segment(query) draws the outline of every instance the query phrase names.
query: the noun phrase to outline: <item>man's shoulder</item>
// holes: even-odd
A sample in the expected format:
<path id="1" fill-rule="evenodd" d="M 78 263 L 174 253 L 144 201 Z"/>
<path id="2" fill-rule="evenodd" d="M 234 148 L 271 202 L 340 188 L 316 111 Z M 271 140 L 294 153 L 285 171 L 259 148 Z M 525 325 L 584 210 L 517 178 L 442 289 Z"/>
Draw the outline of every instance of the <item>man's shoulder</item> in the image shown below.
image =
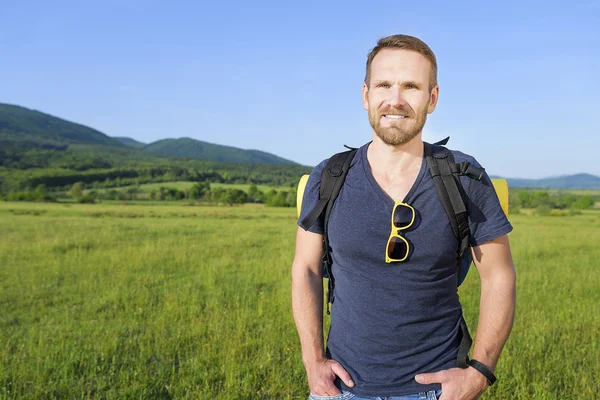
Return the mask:
<path id="1" fill-rule="evenodd" d="M 453 155 L 455 163 L 460 163 L 467 162 L 474 166 L 474 167 L 483 169 L 483 174 L 480 180 L 476 180 L 472 179 L 467 176 L 461 176 L 460 179 L 463 187 L 466 191 L 467 196 L 471 197 L 473 196 L 478 197 L 482 194 L 482 190 L 485 186 L 492 187 L 491 181 L 485 170 L 485 167 L 480 164 L 476 158 L 472 155 L 463 151 L 454 149 L 449 149 Z"/>
<path id="2" fill-rule="evenodd" d="M 320 180 L 322 173 L 326 166 L 329 161 L 330 158 L 326 158 L 318 163 L 312 170 L 310 174 L 312 179 L 313 175 L 316 177 L 317 175 L 319 179 Z"/>
<path id="3" fill-rule="evenodd" d="M 477 167 L 481 167 L 481 166 L 474 156 L 471 155 L 462 151 L 454 149 L 449 149 L 453 155 L 454 159 L 456 163 L 468 162 Z"/>
<path id="4" fill-rule="evenodd" d="M 344 150 L 340 150 L 339 152 L 331 154 L 331 156 L 323 160 L 316 165 L 311 172 L 311 179 L 314 174 L 314 178 L 318 177 L 320 181 L 322 174 L 331 158 L 333 158 L 335 155 L 349 151 L 348 149 Z M 359 160 L 358 153 L 368 144 L 366 144 L 356 149 L 356 153 L 352 161 L 350 168 L 356 164 Z"/>

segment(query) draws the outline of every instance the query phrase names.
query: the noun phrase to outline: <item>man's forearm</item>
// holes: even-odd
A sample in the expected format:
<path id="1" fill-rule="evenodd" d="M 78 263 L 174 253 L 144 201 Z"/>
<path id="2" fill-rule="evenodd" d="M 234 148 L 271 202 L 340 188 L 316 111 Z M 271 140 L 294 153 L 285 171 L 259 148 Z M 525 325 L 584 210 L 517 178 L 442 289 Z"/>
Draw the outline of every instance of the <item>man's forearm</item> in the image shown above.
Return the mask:
<path id="1" fill-rule="evenodd" d="M 323 285 L 322 277 L 316 274 L 307 268 L 294 266 L 292 276 L 292 305 L 294 317 L 299 336 L 302 349 L 302 358 L 305 365 L 325 359 L 323 340 Z"/>
<path id="2" fill-rule="evenodd" d="M 512 329 L 514 318 L 516 299 L 516 275 L 512 265 L 500 268 L 488 277 L 482 277 L 481 288 L 480 311 L 473 354 L 473 358 L 488 366 L 491 370 L 495 370 L 500 354 Z"/>

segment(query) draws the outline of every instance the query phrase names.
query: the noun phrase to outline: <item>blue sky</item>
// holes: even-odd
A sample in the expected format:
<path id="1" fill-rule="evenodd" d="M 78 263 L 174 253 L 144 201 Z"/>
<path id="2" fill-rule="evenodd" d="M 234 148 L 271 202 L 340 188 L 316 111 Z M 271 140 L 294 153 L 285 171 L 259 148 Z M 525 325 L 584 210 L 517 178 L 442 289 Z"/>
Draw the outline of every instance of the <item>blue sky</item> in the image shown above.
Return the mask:
<path id="1" fill-rule="evenodd" d="M 451 147 L 474 155 L 490 174 L 512 177 L 536 178 L 584 172 L 600 175 L 598 115 L 600 111 L 600 0 L 582 0 L 571 3 L 542 1 L 397 2 L 313 1 L 285 2 L 109 0 L 63 1 L 1 0 L 0 9 L 0 101 L 32 108 L 95 128 L 111 136 L 128 136 L 147 143 L 164 138 L 189 137 L 209 142 L 267 151 L 311 166 L 347 145 L 360 146 L 371 139 L 371 130 L 360 97 L 366 55 L 380 37 L 401 32 L 417 36 L 429 44 L 439 59 L 440 104 L 427 121 L 423 139 L 433 141 L 451 135 Z"/>

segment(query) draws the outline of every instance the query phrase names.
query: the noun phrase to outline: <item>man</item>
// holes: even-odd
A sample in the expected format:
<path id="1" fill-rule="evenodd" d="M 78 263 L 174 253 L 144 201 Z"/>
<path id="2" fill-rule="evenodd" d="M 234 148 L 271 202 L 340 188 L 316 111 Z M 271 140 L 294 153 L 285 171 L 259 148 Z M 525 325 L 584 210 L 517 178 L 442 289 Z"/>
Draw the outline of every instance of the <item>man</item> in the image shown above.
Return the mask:
<path id="1" fill-rule="evenodd" d="M 474 367 L 457 368 L 456 363 L 461 334 L 459 322 L 462 314 L 457 292 L 457 242 L 426 166 L 422 130 L 428 114 L 433 112 L 438 102 L 437 65 L 434 53 L 419 39 L 405 35 L 394 35 L 380 40 L 368 56 L 362 99 L 373 130 L 372 140 L 357 151 L 330 217 L 328 229 L 336 287 L 326 352 L 323 341 L 322 243 L 324 230 L 322 218 L 306 231 L 298 227 L 296 250 L 292 271 L 292 304 L 312 399 L 366 399 L 376 398 L 464 400 L 477 398 L 489 384 L 487 378 Z M 467 197 L 472 252 L 481 280 L 480 314 L 472 357 L 492 373 L 512 327 L 515 305 L 515 275 L 507 234 L 513 229 L 501 209 L 488 175 L 480 181 L 460 177 Z M 410 226 L 397 234 L 408 242 L 407 259 L 385 262 L 394 205 L 400 202 L 414 208 L 416 217 Z M 305 191 L 300 222 L 318 201 L 320 180 L 326 159 L 311 172 Z M 456 162 L 468 161 L 479 166 L 472 157 L 453 150 Z"/>

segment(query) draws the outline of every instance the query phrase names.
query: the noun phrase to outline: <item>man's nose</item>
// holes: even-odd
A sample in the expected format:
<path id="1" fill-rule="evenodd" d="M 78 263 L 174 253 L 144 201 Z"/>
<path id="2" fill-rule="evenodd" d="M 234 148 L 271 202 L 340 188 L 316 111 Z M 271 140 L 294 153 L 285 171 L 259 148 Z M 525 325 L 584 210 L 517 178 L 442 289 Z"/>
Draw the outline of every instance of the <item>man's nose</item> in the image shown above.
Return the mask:
<path id="1" fill-rule="evenodd" d="M 403 90 L 398 85 L 394 85 L 391 89 L 389 93 L 390 94 L 389 99 L 388 101 L 390 106 L 395 107 L 399 107 L 405 104 L 406 102 L 403 95 Z"/>

